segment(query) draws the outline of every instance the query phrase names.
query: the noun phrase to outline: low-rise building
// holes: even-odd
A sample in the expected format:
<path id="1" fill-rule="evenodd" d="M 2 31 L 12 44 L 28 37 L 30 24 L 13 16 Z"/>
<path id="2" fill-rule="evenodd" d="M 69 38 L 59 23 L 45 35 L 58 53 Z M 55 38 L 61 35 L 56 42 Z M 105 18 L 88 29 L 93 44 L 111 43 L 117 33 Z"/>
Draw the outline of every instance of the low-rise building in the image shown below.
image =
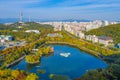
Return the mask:
<path id="1" fill-rule="evenodd" d="M 120 48 L 120 43 L 119 43 L 115 45 L 115 47 Z"/>
<path id="2" fill-rule="evenodd" d="M 7 36 L 6 35 L 5 40 L 10 41 L 14 40 L 14 37 L 12 36 Z"/>
<path id="3" fill-rule="evenodd" d="M 14 32 L 18 32 L 18 30 L 11 30 Z"/>
<path id="4" fill-rule="evenodd" d="M 99 36 L 98 38 L 98 42 L 101 44 L 105 44 L 103 45 L 108 46 L 110 42 L 111 44 L 113 42 L 113 40 L 111 37 L 103 36 Z"/>
<path id="5" fill-rule="evenodd" d="M 3 50 L 7 47 L 5 46 L 1 46 L 0 44 L 0 50 Z"/>
<path id="6" fill-rule="evenodd" d="M 111 37 L 103 36 L 90 35 L 86 35 L 85 38 L 86 40 L 91 41 L 94 43 L 105 44 L 103 45 L 107 46 L 113 43 L 113 39 Z"/>
<path id="7" fill-rule="evenodd" d="M 0 42 L 2 42 L 2 43 L 7 41 L 11 41 L 15 39 L 14 38 L 13 36 L 4 35 L 0 35 Z"/>
<path id="8" fill-rule="evenodd" d="M 46 35 L 49 37 L 64 37 L 60 34 L 58 33 L 52 33 L 50 34 Z"/>
<path id="9" fill-rule="evenodd" d="M 33 33 L 39 34 L 41 32 L 38 30 L 27 30 L 24 32 L 28 33 L 35 32 Z"/>

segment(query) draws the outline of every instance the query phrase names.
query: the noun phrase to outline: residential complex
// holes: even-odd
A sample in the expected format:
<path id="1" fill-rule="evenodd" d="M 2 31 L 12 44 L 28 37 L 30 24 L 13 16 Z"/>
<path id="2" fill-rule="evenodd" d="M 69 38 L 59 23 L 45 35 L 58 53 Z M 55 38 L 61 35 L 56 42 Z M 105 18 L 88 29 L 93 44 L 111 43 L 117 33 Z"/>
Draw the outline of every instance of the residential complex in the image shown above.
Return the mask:
<path id="1" fill-rule="evenodd" d="M 88 31 L 94 29 L 98 29 L 96 28 L 102 27 L 113 24 L 117 24 L 117 22 L 110 22 L 106 21 L 96 20 L 97 21 L 89 22 L 75 22 L 77 21 L 73 22 L 43 22 L 39 24 L 48 24 L 54 26 L 54 31 L 59 31 L 64 30 L 80 38 L 81 39 L 85 39 L 89 41 L 92 41 L 94 43 L 104 44 L 106 46 L 110 45 L 108 44 L 111 43 L 113 42 L 113 39 L 110 37 L 106 36 L 102 35 L 104 36 L 89 35 L 86 35 L 82 32 L 84 31 Z"/>
<path id="2" fill-rule="evenodd" d="M 91 35 L 87 35 L 86 34 L 85 39 L 94 43 L 105 44 L 103 45 L 107 46 L 111 43 L 113 43 L 113 39 L 111 37 L 105 36 L 101 36 Z"/>
<path id="3" fill-rule="evenodd" d="M 40 24 L 46 24 L 53 25 L 54 26 L 54 30 L 57 31 L 58 31 L 62 30 L 63 26 L 67 31 L 73 32 L 71 33 L 75 33 L 77 31 L 87 31 L 101 27 L 102 27 L 112 24 L 116 24 L 119 22 L 110 22 L 106 21 L 96 20 L 97 21 L 89 22 L 75 22 L 77 21 L 71 22 L 40 22 Z"/>

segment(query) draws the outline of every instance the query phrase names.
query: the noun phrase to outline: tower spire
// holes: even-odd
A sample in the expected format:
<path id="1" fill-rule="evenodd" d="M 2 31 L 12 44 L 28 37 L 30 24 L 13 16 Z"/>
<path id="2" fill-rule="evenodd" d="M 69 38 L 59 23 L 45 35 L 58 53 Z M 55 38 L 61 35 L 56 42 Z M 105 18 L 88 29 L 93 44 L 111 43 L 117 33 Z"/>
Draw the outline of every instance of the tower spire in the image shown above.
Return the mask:
<path id="1" fill-rule="evenodd" d="M 20 23 L 22 23 L 22 19 L 23 15 L 21 11 L 19 17 L 20 15 Z"/>

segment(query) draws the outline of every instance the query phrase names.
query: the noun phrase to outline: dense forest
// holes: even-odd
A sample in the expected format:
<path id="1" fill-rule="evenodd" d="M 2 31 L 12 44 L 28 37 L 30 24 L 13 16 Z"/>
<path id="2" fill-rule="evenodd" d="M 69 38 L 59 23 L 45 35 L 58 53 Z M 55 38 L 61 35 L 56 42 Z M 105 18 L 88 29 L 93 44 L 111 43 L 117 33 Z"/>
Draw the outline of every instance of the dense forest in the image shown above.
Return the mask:
<path id="1" fill-rule="evenodd" d="M 20 70 L 16 70 L 4 69 L 5 70 L 0 70 L 0 80 L 39 80 L 39 78 L 36 74 L 32 73 L 27 73 L 24 71 Z"/>
<path id="2" fill-rule="evenodd" d="M 120 43 L 120 24 L 113 24 L 115 25 L 110 25 L 105 27 L 101 27 L 97 29 L 94 29 L 85 33 L 88 35 L 95 35 L 99 36 L 103 35 L 112 37 L 114 39 L 114 43 Z"/>

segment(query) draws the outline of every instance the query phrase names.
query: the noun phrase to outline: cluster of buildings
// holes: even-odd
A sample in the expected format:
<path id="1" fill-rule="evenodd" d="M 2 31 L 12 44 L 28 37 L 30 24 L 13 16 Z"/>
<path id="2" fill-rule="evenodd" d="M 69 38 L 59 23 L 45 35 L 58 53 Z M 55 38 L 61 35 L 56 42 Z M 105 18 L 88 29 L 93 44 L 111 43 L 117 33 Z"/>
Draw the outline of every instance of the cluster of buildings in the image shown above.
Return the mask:
<path id="1" fill-rule="evenodd" d="M 56 31 L 60 31 L 64 28 L 66 28 L 66 30 L 67 30 L 74 33 L 77 31 L 75 30 L 80 31 L 78 30 L 83 31 L 87 31 L 101 27 L 102 27 L 112 24 L 116 24 L 119 22 L 110 22 L 106 21 L 96 20 L 97 21 L 87 22 L 75 22 L 77 21 L 71 22 L 40 22 L 40 24 L 46 24 L 53 25 L 54 26 L 54 30 Z"/>
<path id="2" fill-rule="evenodd" d="M 91 35 L 87 35 L 86 34 L 85 39 L 94 43 L 105 44 L 103 45 L 107 46 L 113 43 L 113 39 L 111 37 L 105 36 L 101 36 Z"/>
<path id="3" fill-rule="evenodd" d="M 0 35 L 0 50 L 5 50 L 3 49 L 9 48 L 15 46 L 24 46 L 25 45 L 25 41 L 14 41 L 14 37 L 9 35 Z"/>
<path id="4" fill-rule="evenodd" d="M 47 24 L 55 26 L 54 27 L 54 31 L 59 31 L 64 30 L 82 39 L 84 39 L 90 41 L 94 43 L 105 44 L 103 45 L 107 46 L 111 43 L 113 43 L 113 39 L 112 38 L 107 36 L 102 36 L 90 35 L 86 35 L 82 32 L 85 31 L 87 31 L 101 27 L 102 27 L 113 24 L 117 24 L 119 22 L 110 22 L 106 21 L 96 20 L 97 21 L 89 22 L 44 22 L 39 24 Z"/>
<path id="5" fill-rule="evenodd" d="M 8 43 L 9 41 L 13 41 L 14 39 L 14 37 L 13 36 L 5 35 L 0 35 L 0 50 L 4 50 L 6 48 L 6 44 L 5 46 L 6 42 Z"/>
<path id="6" fill-rule="evenodd" d="M 24 41 L 11 41 L 13 42 L 9 41 L 11 42 L 0 43 L 0 50 L 5 50 L 3 49 L 10 48 L 15 46 L 19 47 L 20 46 L 25 46 L 26 42 Z"/>
<path id="7" fill-rule="evenodd" d="M 5 35 L 0 35 L 0 42 L 2 43 L 7 41 L 11 41 L 15 39 L 14 38 L 13 36 Z"/>

